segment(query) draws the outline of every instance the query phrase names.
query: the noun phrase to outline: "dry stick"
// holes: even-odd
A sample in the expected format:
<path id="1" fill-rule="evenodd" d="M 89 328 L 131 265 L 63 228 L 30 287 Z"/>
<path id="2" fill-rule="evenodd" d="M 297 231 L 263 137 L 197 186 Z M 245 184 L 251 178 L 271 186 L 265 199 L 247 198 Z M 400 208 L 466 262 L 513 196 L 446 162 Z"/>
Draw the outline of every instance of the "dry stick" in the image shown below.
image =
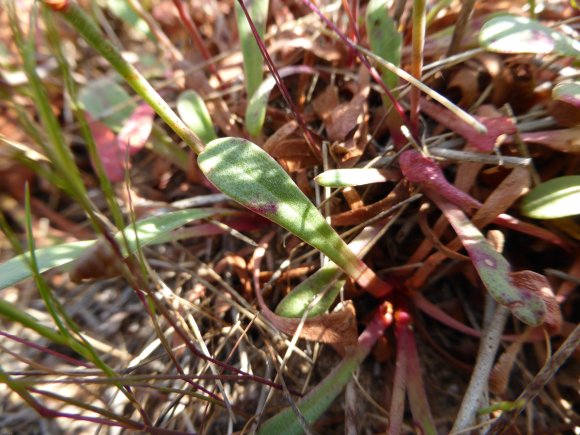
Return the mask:
<path id="1" fill-rule="evenodd" d="M 494 422 L 486 435 L 501 434 L 513 423 L 517 417 L 526 407 L 527 403 L 534 399 L 564 363 L 580 345 L 580 325 L 579 323 L 553 356 L 549 360 L 528 385 L 516 400 L 515 403 L 522 402 L 524 405 L 512 411 L 503 413 L 501 417 Z"/>
<path id="2" fill-rule="evenodd" d="M 462 7 L 453 33 L 452 40 L 447 53 L 447 57 L 451 56 L 455 54 L 459 51 L 460 45 L 464 35 L 467 24 L 472 13 L 475 2 L 475 0 L 467 0 L 462 3 Z"/>
<path id="3" fill-rule="evenodd" d="M 487 384 L 494 360 L 501 338 L 504 327 L 510 312 L 507 308 L 498 305 L 495 312 L 494 317 L 486 329 L 484 336 L 480 344 L 476 364 L 469 384 L 454 424 L 451 433 L 460 433 L 470 428 L 473 424 L 477 411 L 480 407 L 480 398 Z"/>

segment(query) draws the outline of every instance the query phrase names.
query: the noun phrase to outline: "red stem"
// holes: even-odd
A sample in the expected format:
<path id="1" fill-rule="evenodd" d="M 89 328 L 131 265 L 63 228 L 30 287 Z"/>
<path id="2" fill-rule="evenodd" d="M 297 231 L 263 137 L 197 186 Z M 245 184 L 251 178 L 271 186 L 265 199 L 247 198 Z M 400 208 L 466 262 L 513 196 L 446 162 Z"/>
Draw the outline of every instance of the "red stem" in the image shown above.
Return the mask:
<path id="1" fill-rule="evenodd" d="M 286 102 L 290 108 L 304 135 L 307 143 L 314 156 L 322 163 L 322 154 L 320 148 L 316 145 L 312 136 L 303 118 L 298 112 L 298 110 L 291 97 L 284 83 L 281 79 L 275 66 L 248 12 L 243 0 L 238 0 L 239 3 L 245 15 L 252 32 L 264 59 L 278 87 Z"/>
<path id="2" fill-rule="evenodd" d="M 356 47 L 325 15 L 309 0 L 302 0 L 305 5 L 307 6 L 324 21 L 326 25 L 330 27 L 342 41 L 354 50 L 361 63 L 365 66 L 376 83 L 380 86 L 392 103 L 395 109 L 401 118 L 402 122 L 406 125 L 410 132 L 412 130 L 409 121 L 405 113 L 404 109 L 386 85 L 385 85 L 376 69 L 372 66 L 366 58 Z M 420 138 L 415 137 L 416 142 L 420 142 Z"/>
<path id="3" fill-rule="evenodd" d="M 210 61 L 212 57 L 207 48 L 197 28 L 194 24 L 191 16 L 188 7 L 183 4 L 182 0 L 173 0 L 173 2 L 176 7 L 181 20 L 188 31 L 197 48 L 198 48 L 204 59 L 208 62 Z M 209 63 L 209 69 L 217 78 L 220 84 L 222 86 L 224 82 L 214 64 L 213 63 Z"/>

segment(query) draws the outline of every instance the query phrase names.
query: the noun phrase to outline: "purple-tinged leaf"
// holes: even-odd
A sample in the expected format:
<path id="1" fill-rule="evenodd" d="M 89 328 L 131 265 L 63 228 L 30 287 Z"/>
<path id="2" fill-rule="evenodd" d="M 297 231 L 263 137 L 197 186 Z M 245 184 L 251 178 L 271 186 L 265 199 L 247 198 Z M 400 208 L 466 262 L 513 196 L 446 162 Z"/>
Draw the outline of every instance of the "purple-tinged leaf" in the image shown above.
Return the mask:
<path id="1" fill-rule="evenodd" d="M 580 109 L 580 82 L 576 81 L 574 82 L 563 82 L 558 84 L 553 88 L 552 93 L 552 98 L 566 102 Z"/>
<path id="2" fill-rule="evenodd" d="M 349 248 L 336 232 L 326 221 L 318 210 L 274 159 L 258 146 L 249 141 L 239 138 L 224 138 L 211 141 L 198 157 L 198 165 L 207 178 L 220 190 L 250 210 L 276 223 L 325 254 L 366 290 L 376 295 L 384 295 L 392 290 L 391 286 L 379 279 Z"/>
<path id="3" fill-rule="evenodd" d="M 459 207 L 435 195 L 430 196 L 446 216 L 467 251 L 478 274 L 490 294 L 497 302 L 511 310 L 514 315 L 523 322 L 531 326 L 540 326 L 546 317 L 546 306 L 543 300 L 535 293 L 525 288 L 518 288 L 512 281 L 510 265 L 504 257 L 493 248 L 483 235 L 471 222 Z"/>
<path id="4" fill-rule="evenodd" d="M 573 127 L 573 128 L 545 131 L 527 132 L 519 134 L 523 142 L 530 143 L 534 143 L 541 144 L 557 151 L 568 153 L 580 153 L 580 127 Z M 513 143 L 514 141 L 508 139 L 505 143 Z"/>
<path id="5" fill-rule="evenodd" d="M 517 128 L 511 119 L 506 117 L 490 117 L 476 116 L 475 118 L 483 124 L 487 129 L 487 133 L 480 133 L 472 126 L 463 121 L 452 112 L 436 104 L 422 98 L 421 103 L 421 110 L 435 120 L 463 137 L 471 144 L 482 152 L 491 152 L 504 135 L 511 135 L 517 132 Z"/>
<path id="6" fill-rule="evenodd" d="M 97 120 L 90 120 L 89 125 L 95 142 L 97 154 L 100 160 L 106 176 L 112 182 L 118 182 L 123 181 L 126 167 L 125 162 L 128 156 L 123 153 L 119 146 L 118 140 L 114 132 L 103 123 Z M 87 114 L 87 119 L 91 116 Z M 91 163 L 95 166 L 95 162 Z"/>

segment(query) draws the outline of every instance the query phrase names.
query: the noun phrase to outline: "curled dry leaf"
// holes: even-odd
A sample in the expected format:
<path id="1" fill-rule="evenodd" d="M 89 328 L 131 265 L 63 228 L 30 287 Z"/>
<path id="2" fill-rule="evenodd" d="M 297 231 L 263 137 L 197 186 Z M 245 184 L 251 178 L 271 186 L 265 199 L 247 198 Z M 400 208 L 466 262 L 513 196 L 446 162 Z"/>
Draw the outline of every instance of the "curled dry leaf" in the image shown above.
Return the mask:
<path id="1" fill-rule="evenodd" d="M 505 351 L 499 358 L 491 371 L 489 379 L 489 387 L 491 392 L 498 395 L 504 395 L 508 386 L 509 380 L 517 355 L 526 339 L 529 329 L 527 329 L 525 333 L 521 334 Z"/>
<path id="2" fill-rule="evenodd" d="M 350 301 L 346 301 L 338 311 L 306 319 L 300 332 L 300 337 L 309 340 L 332 345 L 341 355 L 345 355 L 348 351 L 356 346 L 357 338 L 356 318 L 354 304 Z M 277 315 L 266 307 L 262 306 L 261 308 L 264 315 L 277 329 L 289 335 L 295 334 L 301 322 L 300 318 L 292 318 L 282 317 Z"/>
<path id="3" fill-rule="evenodd" d="M 101 238 L 93 245 L 86 250 L 78 259 L 73 262 L 72 269 L 69 273 L 70 280 L 75 283 L 79 283 L 85 280 L 100 278 L 111 278 L 119 275 L 121 270 L 119 266 L 120 261 L 107 240 Z"/>
<path id="4" fill-rule="evenodd" d="M 580 127 L 572 127 L 572 128 L 556 130 L 520 133 L 521 140 L 527 143 L 534 143 L 543 145 L 557 151 L 568 153 L 580 153 Z M 513 139 L 508 138 L 505 143 L 514 143 Z"/>
<path id="5" fill-rule="evenodd" d="M 409 185 L 404 181 L 400 181 L 386 197 L 381 200 L 374 203 L 355 210 L 351 210 L 331 216 L 331 224 L 334 226 L 344 226 L 357 225 L 365 221 L 374 217 L 378 214 L 389 209 L 395 205 L 409 197 Z"/>
<path id="6" fill-rule="evenodd" d="M 540 297 L 543 301 L 546 307 L 546 314 L 544 323 L 550 334 L 554 334 L 560 331 L 563 319 L 559 306 L 550 284 L 545 276 L 529 270 L 510 273 L 510 277 L 513 284 L 517 287 Z"/>
<path id="7" fill-rule="evenodd" d="M 311 149 L 303 138 L 293 138 L 289 139 L 285 139 L 270 146 L 269 154 L 276 159 L 287 172 L 295 172 L 304 169 L 313 167 L 318 163 L 318 159 L 313 155 Z"/>

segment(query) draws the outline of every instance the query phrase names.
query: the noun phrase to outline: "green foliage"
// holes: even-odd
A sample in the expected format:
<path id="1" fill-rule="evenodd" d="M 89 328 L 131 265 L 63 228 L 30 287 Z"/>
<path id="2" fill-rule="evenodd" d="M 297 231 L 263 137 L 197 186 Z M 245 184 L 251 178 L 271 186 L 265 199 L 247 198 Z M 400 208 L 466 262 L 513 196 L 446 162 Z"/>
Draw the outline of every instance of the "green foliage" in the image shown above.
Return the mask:
<path id="1" fill-rule="evenodd" d="M 361 274 L 360 261 L 336 232 L 326 221 L 317 209 L 273 158 L 262 149 L 248 140 L 237 138 L 223 138 L 210 142 L 198 158 L 200 169 L 217 188 L 247 208 L 271 220 L 289 231 L 307 243 L 320 250 L 345 271 L 356 279 Z"/>
<path id="2" fill-rule="evenodd" d="M 128 93 L 113 79 L 107 77 L 90 82 L 79 91 L 78 99 L 82 108 L 89 113 L 94 120 L 99 120 L 113 130 L 118 132 L 122 127 L 126 120 L 130 117 L 137 105 Z"/>
<path id="3" fill-rule="evenodd" d="M 324 296 L 310 309 L 307 316 L 312 317 L 325 313 L 330 307 L 338 295 L 345 282 L 345 279 L 339 279 L 342 274 L 341 268 L 332 263 L 328 263 L 298 285 L 279 303 L 276 309 L 276 313 L 283 317 L 298 318 L 303 316 L 305 311 L 309 306 L 321 293 L 325 292 Z"/>
<path id="4" fill-rule="evenodd" d="M 245 15 L 237 0 L 235 3 L 235 10 L 239 36 L 241 44 L 243 59 L 246 88 L 248 98 L 252 97 L 254 93 L 262 81 L 263 75 L 263 62 L 262 55 Z M 269 0 L 255 0 L 245 2 L 246 6 L 260 38 L 263 39 L 266 28 L 266 24 L 268 13 Z"/>
<path id="5" fill-rule="evenodd" d="M 124 249 L 124 255 L 128 255 L 123 240 L 127 242 L 130 253 L 134 253 L 138 248 L 151 244 L 164 243 L 171 239 L 171 231 L 194 220 L 207 218 L 228 213 L 226 210 L 210 208 L 181 210 L 147 218 L 135 223 L 135 226 L 130 225 L 122 232 L 116 233 L 115 238 Z M 44 272 L 58 266 L 62 266 L 80 257 L 96 240 L 67 243 L 35 250 L 38 273 Z M 0 290 L 31 276 L 32 272 L 29 263 L 30 255 L 26 253 L 15 257 L 0 265 Z"/>
<path id="6" fill-rule="evenodd" d="M 558 31 L 543 25 L 538 22 L 525 17 L 509 15 L 499 15 L 486 22 L 480 31 L 479 38 L 480 45 L 488 50 L 503 53 L 514 53 L 555 54 L 580 58 L 580 42 Z"/>
<path id="7" fill-rule="evenodd" d="M 371 0 L 367 6 L 366 19 L 367 32 L 371 49 L 373 53 L 382 58 L 397 66 L 400 64 L 402 40 L 402 35 L 397 29 L 396 24 L 389 14 L 388 6 L 389 2 L 386 0 Z M 379 67 L 384 83 L 391 89 L 397 86 L 398 80 L 398 76 L 384 67 L 379 65 Z"/>
<path id="8" fill-rule="evenodd" d="M 207 143 L 217 138 L 211 117 L 203 99 L 198 93 L 192 90 L 188 90 L 180 94 L 177 100 L 177 111 L 179 115 L 184 122 L 193 132 L 197 134 L 204 143 Z"/>
<path id="9" fill-rule="evenodd" d="M 524 197 L 521 208 L 522 213 L 529 217 L 539 219 L 548 219 L 561 218 L 580 214 L 580 175 L 573 175 L 554 178 L 537 186 Z"/>

